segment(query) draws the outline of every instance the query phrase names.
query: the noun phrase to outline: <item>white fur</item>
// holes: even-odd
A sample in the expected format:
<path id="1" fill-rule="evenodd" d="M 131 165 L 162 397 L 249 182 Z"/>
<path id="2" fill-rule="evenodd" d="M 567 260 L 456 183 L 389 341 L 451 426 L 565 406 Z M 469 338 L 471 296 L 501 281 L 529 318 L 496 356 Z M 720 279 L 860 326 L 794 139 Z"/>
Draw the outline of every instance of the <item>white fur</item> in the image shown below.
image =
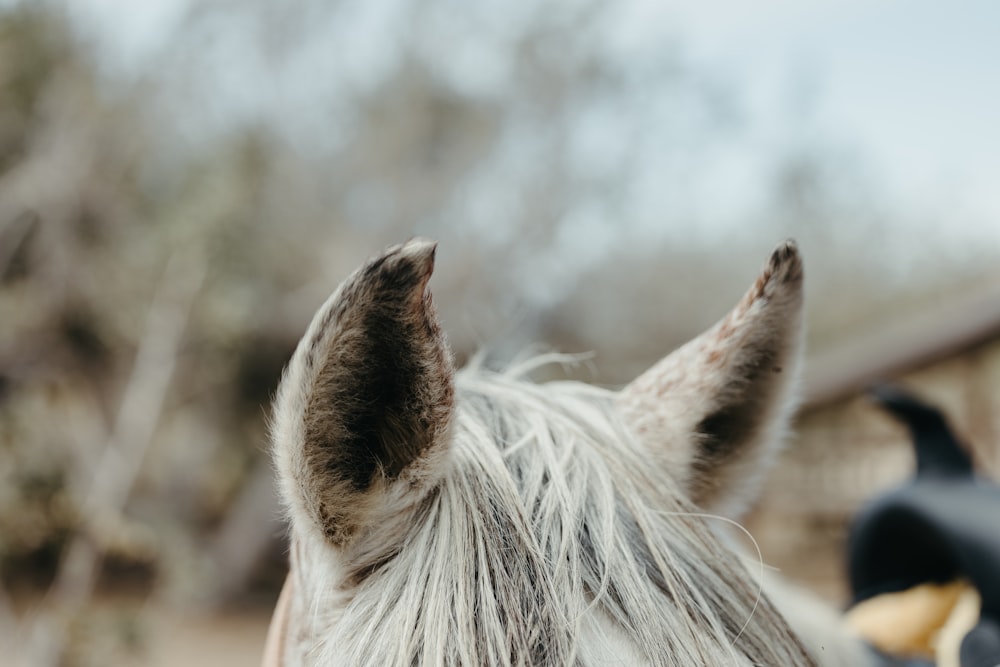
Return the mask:
<path id="1" fill-rule="evenodd" d="M 767 599 L 757 599 L 758 584 L 716 535 L 714 525 L 685 500 L 674 481 L 651 473 L 639 444 L 615 413 L 612 392 L 573 383 L 539 385 L 473 368 L 460 373 L 455 431 L 443 484 L 433 500 L 402 523 L 408 533 L 401 553 L 357 588 L 344 590 L 344 553 L 296 530 L 296 603 L 286 665 L 533 664 L 524 642 L 533 630 L 546 631 L 534 639 L 547 647 L 546 664 L 750 665 L 745 652 L 755 645 L 765 664 L 808 664 Z M 471 570 L 492 559 L 504 568 L 525 558 L 537 563 L 539 579 L 531 582 L 510 571 L 510 581 L 477 581 Z M 512 534 L 497 535 L 479 512 L 498 507 L 509 515 Z M 526 599 L 537 607 L 538 618 L 503 618 L 502 613 L 524 606 Z M 580 525 L 590 526 L 593 554 L 588 556 L 578 534 Z M 509 440 L 497 443 L 492 420 L 502 422 Z M 503 549 L 523 550 L 505 559 Z"/>
<path id="2" fill-rule="evenodd" d="M 434 354 L 445 346 L 423 291 L 433 263 L 433 245 L 419 241 L 387 250 L 395 274 L 379 274 L 381 264 L 371 263 L 346 282 L 361 296 L 338 312 L 343 286 L 321 308 L 295 354 L 278 395 L 273 426 L 275 462 L 291 524 L 291 593 L 281 649 L 283 667 L 330 667 L 340 665 L 777 665 L 863 666 L 864 650 L 834 619 L 793 590 L 763 580 L 763 566 L 747 568 L 724 537 L 712 508 L 738 509 L 752 494 L 788 424 L 801 340 L 801 264 L 793 244 L 780 245 L 746 298 L 714 328 L 660 363 L 620 393 L 576 383 L 535 384 L 522 377 L 541 364 L 568 359 L 551 355 L 521 364 L 511 373 L 488 372 L 475 363 L 456 374 Z M 338 405 L 324 403 L 312 376 L 337 338 L 330 331 L 364 336 L 366 298 L 381 304 L 379 289 L 386 284 L 408 304 L 406 314 L 431 317 L 430 339 L 413 353 L 419 381 L 438 392 L 418 393 L 400 410 L 441 416 L 434 440 L 395 475 L 376 467 L 370 481 L 356 481 L 334 500 L 334 514 L 315 511 L 326 468 L 317 471 L 306 454 L 304 416 L 310 405 L 344 425 Z M 327 515 L 353 521 L 350 533 L 323 531 Z M 374 353 L 399 340 L 391 330 Z M 438 412 L 413 410 L 413 401 L 437 408 Z M 790 606 L 789 622 L 778 611 L 785 599 Z M 322 439 L 311 447 L 332 448 L 339 444 Z M 364 368 L 365 357 L 352 359 L 353 368 Z M 400 430 L 372 431 L 396 438 Z M 362 381 L 347 373 L 338 382 Z"/>

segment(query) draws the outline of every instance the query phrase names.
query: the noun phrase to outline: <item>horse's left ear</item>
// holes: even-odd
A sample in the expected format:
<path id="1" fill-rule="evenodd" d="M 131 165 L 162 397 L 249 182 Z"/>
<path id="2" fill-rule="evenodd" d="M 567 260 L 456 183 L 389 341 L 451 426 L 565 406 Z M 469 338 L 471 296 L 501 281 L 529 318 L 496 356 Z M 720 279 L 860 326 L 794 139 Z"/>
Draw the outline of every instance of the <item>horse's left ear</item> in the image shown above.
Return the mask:
<path id="1" fill-rule="evenodd" d="M 453 372 L 450 352 L 435 314 L 427 284 L 433 271 L 435 243 L 417 239 L 385 251 L 352 274 L 318 311 L 287 368 L 276 398 L 272 429 L 274 458 L 284 499 L 295 527 L 313 526 L 334 546 L 347 546 L 358 534 L 383 525 L 425 495 L 442 473 L 453 406 Z"/>
<path id="2" fill-rule="evenodd" d="M 712 328 L 666 357 L 622 390 L 618 407 L 631 428 L 647 448 L 650 457 L 667 473 L 679 480 L 695 503 L 708 510 L 733 516 L 742 511 L 755 495 L 765 472 L 777 451 L 794 407 L 793 394 L 801 360 L 803 266 L 794 242 L 786 241 L 775 249 L 759 277 L 737 306 Z"/>

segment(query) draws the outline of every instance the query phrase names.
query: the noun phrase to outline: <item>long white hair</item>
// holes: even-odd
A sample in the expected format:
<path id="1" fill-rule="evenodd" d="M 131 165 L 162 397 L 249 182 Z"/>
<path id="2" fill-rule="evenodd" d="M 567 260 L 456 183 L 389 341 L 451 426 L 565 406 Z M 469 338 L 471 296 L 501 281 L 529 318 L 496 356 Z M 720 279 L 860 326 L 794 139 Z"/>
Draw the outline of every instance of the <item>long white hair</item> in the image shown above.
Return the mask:
<path id="1" fill-rule="evenodd" d="M 475 363 L 456 374 L 426 287 L 433 267 L 434 244 L 418 240 L 391 248 L 356 271 L 321 308 L 299 346 L 279 390 L 273 421 L 274 457 L 292 529 L 291 590 L 281 655 L 282 665 L 811 665 L 819 663 L 762 591 L 762 579 L 743 564 L 720 535 L 721 513 L 735 514 L 751 497 L 786 427 L 799 354 L 802 270 L 798 254 L 790 242 L 779 247 L 744 300 L 710 331 L 670 355 L 620 392 L 569 382 L 534 384 L 524 377 L 546 358 L 494 373 Z"/>

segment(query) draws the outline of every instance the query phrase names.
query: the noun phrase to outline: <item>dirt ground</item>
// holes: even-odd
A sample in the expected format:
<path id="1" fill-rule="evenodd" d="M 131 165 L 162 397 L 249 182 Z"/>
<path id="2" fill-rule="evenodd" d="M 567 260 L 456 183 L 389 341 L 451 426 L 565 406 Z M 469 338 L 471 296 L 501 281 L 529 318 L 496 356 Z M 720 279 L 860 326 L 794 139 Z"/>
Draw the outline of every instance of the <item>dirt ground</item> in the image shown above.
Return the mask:
<path id="1" fill-rule="evenodd" d="M 182 665 L 186 667 L 217 667 L 221 665 L 245 665 L 254 666 L 260 664 L 265 638 L 270 617 L 264 610 L 250 613 L 233 613 L 184 616 L 168 612 L 158 612 L 143 652 L 133 656 L 125 656 L 113 667 L 164 667 Z"/>
<path id="2" fill-rule="evenodd" d="M 264 608 L 208 612 L 186 612 L 182 610 L 145 606 L 138 615 L 133 604 L 110 603 L 101 601 L 94 613 L 95 622 L 92 627 L 75 631 L 70 664 L 86 666 L 97 665 L 104 667 L 182 667 L 255 666 L 260 664 L 271 612 Z M 4 667 L 33 667 L 38 658 L 37 654 L 28 655 L 28 637 L 15 635 L 13 651 L 0 648 L 0 664 Z M 122 627 L 134 627 L 134 641 L 123 641 Z M 119 630 L 109 629 L 108 618 L 114 618 Z"/>

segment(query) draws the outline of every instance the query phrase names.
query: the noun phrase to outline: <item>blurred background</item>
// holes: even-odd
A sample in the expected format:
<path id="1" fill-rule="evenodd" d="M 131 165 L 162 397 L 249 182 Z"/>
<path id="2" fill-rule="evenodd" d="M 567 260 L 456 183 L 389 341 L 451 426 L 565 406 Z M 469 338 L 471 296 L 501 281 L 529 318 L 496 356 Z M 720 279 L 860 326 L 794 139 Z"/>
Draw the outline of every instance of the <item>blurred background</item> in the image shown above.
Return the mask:
<path id="1" fill-rule="evenodd" d="M 483 347 L 496 364 L 536 346 L 596 353 L 578 377 L 618 385 L 718 319 L 740 297 L 777 241 L 795 236 L 806 258 L 809 357 L 798 433 L 749 522 L 769 561 L 838 603 L 844 600 L 840 553 L 846 522 L 866 498 L 907 475 L 911 462 L 901 433 L 857 397 L 873 379 L 898 378 L 946 408 L 989 474 L 1000 473 L 1000 107 L 998 4 L 980 0 L 951 5 L 921 0 L 716 2 L 569 0 L 470 3 L 457 0 L 149 0 L 0 0 L 0 646 L 16 646 L 14 665 L 256 664 L 285 566 L 283 531 L 271 485 L 265 423 L 279 373 L 317 305 L 366 256 L 416 234 L 440 240 L 432 287 L 458 360 Z"/>

